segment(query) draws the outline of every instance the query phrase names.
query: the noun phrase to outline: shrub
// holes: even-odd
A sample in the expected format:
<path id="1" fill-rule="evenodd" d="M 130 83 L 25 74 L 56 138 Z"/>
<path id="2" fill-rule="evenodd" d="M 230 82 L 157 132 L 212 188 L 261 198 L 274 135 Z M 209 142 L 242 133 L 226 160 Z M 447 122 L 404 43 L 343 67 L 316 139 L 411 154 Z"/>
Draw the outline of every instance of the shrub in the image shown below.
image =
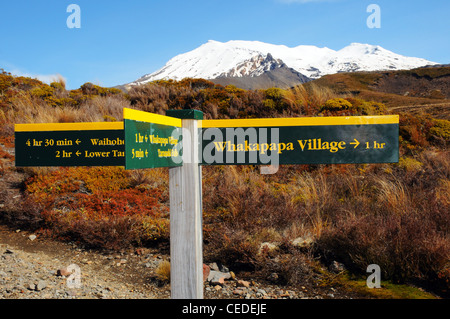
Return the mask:
<path id="1" fill-rule="evenodd" d="M 417 160 L 413 158 L 407 157 L 400 157 L 398 165 L 399 165 L 399 167 L 403 169 L 407 172 L 416 172 L 420 170 L 422 168 L 423 164 Z"/>
<path id="2" fill-rule="evenodd" d="M 342 98 L 335 98 L 325 102 L 325 103 L 320 109 L 320 111 L 324 111 L 326 110 L 333 111 L 337 111 L 348 110 L 352 108 L 352 104 L 348 101 Z"/>
<path id="3" fill-rule="evenodd" d="M 429 138 L 428 138 L 430 129 L 434 124 L 429 116 L 416 116 L 408 114 L 401 114 L 399 124 L 399 130 L 400 136 L 402 140 L 402 145 L 406 146 L 407 150 L 414 150 L 419 147 L 420 149 L 429 145 Z"/>
<path id="4" fill-rule="evenodd" d="M 445 140 L 445 141 L 449 141 L 450 139 L 450 121 L 443 119 L 433 119 L 433 126 L 431 127 L 429 132 L 431 136 L 438 137 L 439 137 Z"/>
<path id="5" fill-rule="evenodd" d="M 166 200 L 163 196 L 163 192 L 157 187 L 146 184 L 148 180 L 143 180 L 131 187 L 133 183 L 129 172 L 120 167 L 92 167 L 88 168 L 64 168 L 33 176 L 26 181 L 26 190 L 32 200 L 41 205 L 40 218 L 58 236 L 71 238 L 92 247 L 116 248 L 134 243 L 146 243 L 168 238 L 169 223 L 168 218 L 168 210 L 161 202 Z"/>
<path id="6" fill-rule="evenodd" d="M 122 92 L 121 90 L 114 88 L 106 88 L 95 85 L 89 82 L 86 83 L 80 86 L 81 92 L 85 95 L 89 95 L 87 96 L 94 95 L 106 96 L 110 95 L 121 94 Z"/>
<path id="7" fill-rule="evenodd" d="M 344 100 L 346 100 L 352 104 L 352 109 L 355 109 L 359 115 L 381 115 L 385 114 L 387 110 L 386 106 L 382 103 L 373 101 L 365 101 L 361 99 L 353 98 L 347 98 Z"/>

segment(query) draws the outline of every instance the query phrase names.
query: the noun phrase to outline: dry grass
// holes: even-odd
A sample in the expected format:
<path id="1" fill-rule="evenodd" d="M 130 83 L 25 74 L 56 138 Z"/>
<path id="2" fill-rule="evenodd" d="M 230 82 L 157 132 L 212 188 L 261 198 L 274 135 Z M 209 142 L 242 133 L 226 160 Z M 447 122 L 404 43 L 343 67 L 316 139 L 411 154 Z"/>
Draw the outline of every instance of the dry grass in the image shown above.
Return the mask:
<path id="1" fill-rule="evenodd" d="M 165 261 L 161 261 L 155 271 L 155 272 L 157 279 L 163 282 L 169 282 L 170 280 L 170 269 L 171 269 L 169 261 L 163 260 Z"/>
<path id="2" fill-rule="evenodd" d="M 296 209 L 303 209 L 311 226 L 310 232 L 316 237 L 319 237 L 327 223 L 326 218 L 323 213 L 326 207 L 330 205 L 330 200 L 332 200 L 332 185 L 328 184 L 324 175 L 319 175 L 315 178 L 310 174 L 304 174 L 297 177 L 291 185 L 289 190 L 292 195 L 292 205 L 299 207 Z"/>
<path id="3" fill-rule="evenodd" d="M 419 170 L 396 164 L 345 166 L 320 166 L 297 172 L 292 168 L 282 168 L 275 176 L 263 176 L 248 167 L 205 167 L 204 192 L 205 257 L 238 267 L 244 266 L 267 271 L 271 270 L 292 269 L 282 253 L 292 254 L 292 240 L 298 237 L 313 236 L 315 243 L 306 251 L 318 257 L 326 264 L 334 260 L 342 262 L 353 272 L 363 274 L 368 264 L 377 263 L 382 269 L 384 278 L 397 282 L 422 281 L 446 290 L 445 283 L 449 279 L 447 272 L 450 244 L 448 237 L 450 216 L 448 202 L 449 192 L 448 151 L 426 151 L 418 157 L 422 164 Z M 258 252 L 262 242 L 272 242 L 282 247 L 278 252 L 279 263 L 274 261 L 275 256 L 268 254 L 265 260 Z M 286 281 L 295 282 L 301 280 L 286 274 Z"/>
<path id="4" fill-rule="evenodd" d="M 375 179 L 377 201 L 385 210 L 389 211 L 393 214 L 398 215 L 402 215 L 407 213 L 407 209 L 411 206 L 410 199 L 407 193 L 403 184 L 399 181 L 391 181 L 387 180 L 383 177 L 379 177 Z"/>
<path id="5" fill-rule="evenodd" d="M 305 84 L 296 86 L 290 90 L 285 94 L 285 97 L 291 104 L 296 105 L 299 113 L 305 115 L 312 115 L 316 113 L 319 109 L 327 100 L 342 96 L 337 94 L 331 89 L 327 87 L 323 86 L 319 86 L 313 83 L 310 83 L 305 85 Z"/>

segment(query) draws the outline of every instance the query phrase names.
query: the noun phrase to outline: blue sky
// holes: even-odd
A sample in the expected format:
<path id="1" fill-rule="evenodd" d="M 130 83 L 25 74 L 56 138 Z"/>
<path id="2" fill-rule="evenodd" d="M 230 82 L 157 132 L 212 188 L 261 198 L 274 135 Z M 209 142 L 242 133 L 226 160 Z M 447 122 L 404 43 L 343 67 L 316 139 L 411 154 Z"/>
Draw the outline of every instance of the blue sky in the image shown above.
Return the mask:
<path id="1" fill-rule="evenodd" d="M 0 67 L 15 74 L 36 77 L 48 81 L 58 73 L 65 78 L 68 89 L 75 89 L 87 81 L 104 86 L 112 86 L 130 82 L 145 74 L 153 72 L 160 68 L 173 56 L 192 50 L 209 40 L 225 41 L 232 40 L 255 40 L 292 47 L 303 44 L 329 48 L 338 50 L 354 42 L 375 44 L 402 55 L 419 57 L 440 63 L 450 63 L 450 1 L 446 0 L 240 0 L 191 0 L 131 0 L 127 1 L 107 0 L 21 0 L 9 1 L 3 0 L 0 4 Z M 81 28 L 68 29 L 66 21 L 71 13 L 65 12 L 70 4 L 78 4 L 81 10 Z M 377 4 L 381 9 L 381 28 L 368 28 L 366 22 L 370 14 L 366 10 L 369 4 Z"/>

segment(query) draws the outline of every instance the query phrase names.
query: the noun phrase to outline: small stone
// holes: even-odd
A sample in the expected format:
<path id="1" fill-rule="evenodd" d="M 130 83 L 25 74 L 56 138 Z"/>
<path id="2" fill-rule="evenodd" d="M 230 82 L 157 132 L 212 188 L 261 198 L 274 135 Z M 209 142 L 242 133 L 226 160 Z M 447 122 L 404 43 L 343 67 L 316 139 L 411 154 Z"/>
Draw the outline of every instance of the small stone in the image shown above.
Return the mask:
<path id="1" fill-rule="evenodd" d="M 241 289 L 235 289 L 234 291 L 233 289 L 233 294 L 237 295 L 241 295 L 245 292 Z"/>
<path id="2" fill-rule="evenodd" d="M 216 291 L 220 291 L 222 288 L 223 287 L 219 285 L 215 285 L 217 286 L 214 286 L 214 288 Z"/>
<path id="3" fill-rule="evenodd" d="M 203 281 L 206 281 L 208 278 L 211 270 L 209 266 L 205 264 L 203 264 Z"/>
<path id="4" fill-rule="evenodd" d="M 243 287 L 248 288 L 250 287 L 250 282 L 242 280 L 238 280 L 237 282 L 237 286 L 239 287 Z"/>
<path id="5" fill-rule="evenodd" d="M 57 272 L 57 276 L 67 277 L 67 276 L 71 275 L 71 272 L 66 268 L 60 268 L 62 269 L 58 269 Z"/>
<path id="6" fill-rule="evenodd" d="M 299 237 L 293 240 L 292 243 L 293 246 L 300 248 L 310 247 L 313 244 L 314 240 L 313 236 L 310 234 L 308 234 L 303 237 Z"/>
<path id="7" fill-rule="evenodd" d="M 42 280 L 39 280 L 39 281 L 35 288 L 36 291 L 40 291 L 46 288 L 47 286 L 47 285 L 46 281 Z"/>
<path id="8" fill-rule="evenodd" d="M 227 273 L 229 272 L 229 268 L 221 264 L 220 263 L 220 267 L 219 267 L 221 272 Z"/>
<path id="9" fill-rule="evenodd" d="M 28 237 L 30 239 L 28 240 L 34 241 L 37 237 L 37 236 L 33 234 Z"/>
<path id="10" fill-rule="evenodd" d="M 209 275 L 207 279 L 210 283 L 212 285 L 223 285 L 225 280 L 231 278 L 231 275 L 228 273 L 223 273 L 219 271 L 217 271 L 211 270 Z"/>
<path id="11" fill-rule="evenodd" d="M 329 267 L 329 270 L 334 273 L 339 273 L 346 270 L 345 265 L 336 261 L 333 261 Z"/>
<path id="12" fill-rule="evenodd" d="M 258 293 L 262 295 L 263 296 L 267 295 L 267 292 L 263 289 L 258 289 L 257 292 Z"/>
<path id="13" fill-rule="evenodd" d="M 209 264 L 210 269 L 214 271 L 220 271 L 218 266 L 217 263 L 214 262 L 214 263 Z"/>
<path id="14" fill-rule="evenodd" d="M 224 283 L 225 279 L 222 277 L 217 277 L 219 278 L 214 278 L 209 282 L 213 285 L 224 285 Z"/>

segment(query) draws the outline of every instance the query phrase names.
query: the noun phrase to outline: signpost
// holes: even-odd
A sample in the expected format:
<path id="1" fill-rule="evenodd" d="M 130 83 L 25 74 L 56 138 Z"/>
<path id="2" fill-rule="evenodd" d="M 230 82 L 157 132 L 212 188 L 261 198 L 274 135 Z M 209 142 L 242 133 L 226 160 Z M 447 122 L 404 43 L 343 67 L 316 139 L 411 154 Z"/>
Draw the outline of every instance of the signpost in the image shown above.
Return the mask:
<path id="1" fill-rule="evenodd" d="M 199 139 L 197 121 L 192 110 L 167 112 L 175 117 L 164 116 L 130 109 L 124 109 L 124 119 L 126 150 L 126 169 L 169 167 L 170 217 L 171 295 L 172 299 L 203 299 L 202 219 L 201 196 L 201 168 L 198 161 Z"/>
<path id="2" fill-rule="evenodd" d="M 248 165 L 373 163 L 396 163 L 399 158 L 399 116 L 385 116 L 327 117 L 228 120 L 203 120 L 203 113 L 195 110 L 169 110 L 166 116 L 124 108 L 124 123 L 23 124 L 16 124 L 16 166 L 75 166 L 124 165 L 126 169 L 169 167 L 170 207 L 171 291 L 172 298 L 203 298 L 201 169 L 201 165 Z"/>
<path id="3" fill-rule="evenodd" d="M 125 141 L 125 165 L 126 169 L 135 169 L 182 166 L 181 135 L 181 120 L 176 118 L 125 108 L 124 113 Z"/>
<path id="4" fill-rule="evenodd" d="M 244 165 L 248 164 L 265 165 L 292 164 L 333 164 L 356 163 L 389 163 L 398 162 L 399 156 L 398 150 L 399 120 L 397 115 L 392 116 L 321 117 L 266 119 L 228 120 L 210 120 L 202 122 L 202 165 Z"/>
<path id="5" fill-rule="evenodd" d="M 124 166 L 125 160 L 125 152 L 123 122 L 93 122 L 89 123 L 57 123 L 35 124 L 15 124 L 15 155 L 17 167 L 26 166 Z"/>

